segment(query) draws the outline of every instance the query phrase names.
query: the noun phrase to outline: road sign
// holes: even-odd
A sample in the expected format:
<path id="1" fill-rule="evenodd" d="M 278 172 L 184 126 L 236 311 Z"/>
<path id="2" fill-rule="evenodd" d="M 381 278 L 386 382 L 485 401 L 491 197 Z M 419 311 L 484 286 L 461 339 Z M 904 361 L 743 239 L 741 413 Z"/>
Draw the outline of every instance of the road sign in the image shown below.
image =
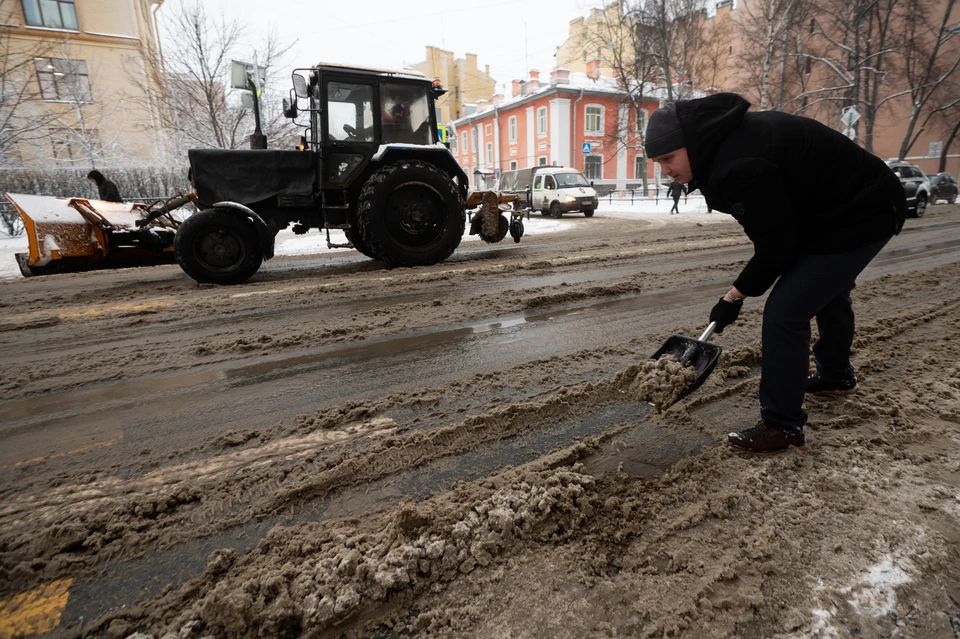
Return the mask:
<path id="1" fill-rule="evenodd" d="M 498 167 L 494 169 L 494 174 L 495 178 L 499 178 L 500 176 L 500 172 L 501 172 L 499 167 Z"/>
<path id="2" fill-rule="evenodd" d="M 844 108 L 841 118 L 841 121 L 849 127 L 853 127 L 860 118 L 860 116 L 856 108 L 852 106 Z"/>
<path id="3" fill-rule="evenodd" d="M 843 131 L 843 134 L 849 138 L 849 139 L 854 140 L 856 137 L 856 130 L 851 127 L 849 127 Z"/>
<path id="4" fill-rule="evenodd" d="M 582 143 L 582 152 L 585 156 L 591 153 L 591 143 L 589 142 L 586 142 Z"/>
<path id="5" fill-rule="evenodd" d="M 251 91 L 256 89 L 265 79 L 265 75 L 264 70 L 254 63 L 250 63 L 237 61 L 232 61 L 231 72 L 231 88 Z M 258 90 L 258 98 L 263 92 Z"/>

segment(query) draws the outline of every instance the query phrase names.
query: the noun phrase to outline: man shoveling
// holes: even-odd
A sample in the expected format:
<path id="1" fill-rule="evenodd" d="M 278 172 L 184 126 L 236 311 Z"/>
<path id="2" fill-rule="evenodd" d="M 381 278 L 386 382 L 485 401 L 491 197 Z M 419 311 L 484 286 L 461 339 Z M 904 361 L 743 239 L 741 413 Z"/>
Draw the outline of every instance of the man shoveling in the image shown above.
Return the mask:
<path id="1" fill-rule="evenodd" d="M 745 297 L 762 295 L 775 283 L 763 311 L 759 424 L 729 434 L 730 445 L 749 452 L 771 452 L 805 444 L 806 414 L 802 407 L 805 393 L 851 392 L 858 383 L 850 360 L 854 331 L 854 315 L 850 295 L 858 275 L 902 227 L 907 213 L 905 195 L 899 179 L 879 158 L 865 151 L 842 134 L 811 119 L 778 112 L 748 112 L 750 104 L 737 94 L 722 93 L 704 98 L 670 103 L 652 113 L 646 135 L 646 155 L 661 165 L 662 173 L 702 192 L 709 209 L 732 214 L 754 244 L 754 255 L 709 315 L 718 333 L 737 319 Z M 814 346 L 816 373 L 809 375 L 810 320 L 816 318 L 820 338 Z"/>

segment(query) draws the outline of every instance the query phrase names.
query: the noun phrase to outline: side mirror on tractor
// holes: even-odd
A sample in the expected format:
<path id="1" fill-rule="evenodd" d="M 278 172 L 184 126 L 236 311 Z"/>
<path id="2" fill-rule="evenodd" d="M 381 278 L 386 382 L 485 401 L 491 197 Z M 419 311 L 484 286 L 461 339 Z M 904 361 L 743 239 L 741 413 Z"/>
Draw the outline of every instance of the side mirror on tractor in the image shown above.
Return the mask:
<path id="1" fill-rule="evenodd" d="M 283 115 L 288 118 L 293 119 L 298 116 L 298 108 L 296 102 L 291 100 L 290 98 L 283 98 L 282 101 Z"/>
<path id="2" fill-rule="evenodd" d="M 309 97 L 309 94 L 306 79 L 301 75 L 295 72 L 292 77 L 294 87 L 294 91 L 297 97 L 304 98 Z"/>

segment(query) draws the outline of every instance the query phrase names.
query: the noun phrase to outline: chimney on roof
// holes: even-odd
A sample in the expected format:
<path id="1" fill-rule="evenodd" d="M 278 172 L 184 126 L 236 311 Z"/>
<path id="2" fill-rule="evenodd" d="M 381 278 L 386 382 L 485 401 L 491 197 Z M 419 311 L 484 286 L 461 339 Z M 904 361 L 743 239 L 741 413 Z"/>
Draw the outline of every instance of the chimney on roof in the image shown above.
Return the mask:
<path id="1" fill-rule="evenodd" d="M 486 66 L 485 64 L 485 75 L 489 76 L 490 74 L 490 67 L 488 63 Z"/>
<path id="2" fill-rule="evenodd" d="M 563 67 L 556 67 L 550 71 L 550 86 L 556 86 L 559 84 L 569 84 L 570 71 Z"/>
<path id="3" fill-rule="evenodd" d="M 493 106 L 496 107 L 500 105 L 504 97 L 503 93 L 498 93 L 493 96 Z"/>
<path id="4" fill-rule="evenodd" d="M 590 79 L 597 80 L 600 76 L 600 61 L 597 59 L 591 59 L 586 62 L 586 74 Z"/>
<path id="5" fill-rule="evenodd" d="M 520 88 L 520 92 L 519 95 L 524 96 L 528 94 L 527 81 L 525 80 L 520 80 L 519 83 Z"/>
<path id="6" fill-rule="evenodd" d="M 516 79 L 512 81 L 512 97 L 516 97 L 521 95 L 521 80 Z"/>
<path id="7" fill-rule="evenodd" d="M 488 101 L 485 99 L 481 99 L 477 101 L 477 113 L 481 113 L 487 110 L 488 105 Z"/>
<path id="8" fill-rule="evenodd" d="M 539 76 L 539 71 L 535 69 L 529 71 L 530 77 L 527 83 L 527 93 L 530 94 L 534 93 L 538 91 L 540 87 Z"/>

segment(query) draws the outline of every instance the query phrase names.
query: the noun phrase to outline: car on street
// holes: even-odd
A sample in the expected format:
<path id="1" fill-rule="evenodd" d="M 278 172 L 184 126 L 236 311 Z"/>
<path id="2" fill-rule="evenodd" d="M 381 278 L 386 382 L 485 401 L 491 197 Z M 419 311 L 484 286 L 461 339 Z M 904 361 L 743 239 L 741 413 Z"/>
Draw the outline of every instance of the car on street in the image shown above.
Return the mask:
<path id="1" fill-rule="evenodd" d="M 930 197 L 931 189 L 929 180 L 920 168 L 907 162 L 892 160 L 886 163 L 900 179 L 905 190 L 908 210 L 908 214 L 914 217 L 922 217 L 925 213 L 927 204 L 931 201 Z"/>
<path id="2" fill-rule="evenodd" d="M 939 200 L 945 200 L 951 204 L 956 203 L 958 192 L 958 184 L 956 179 L 948 173 L 944 172 L 933 174 L 928 174 L 928 178 L 931 186 L 931 204 Z"/>

